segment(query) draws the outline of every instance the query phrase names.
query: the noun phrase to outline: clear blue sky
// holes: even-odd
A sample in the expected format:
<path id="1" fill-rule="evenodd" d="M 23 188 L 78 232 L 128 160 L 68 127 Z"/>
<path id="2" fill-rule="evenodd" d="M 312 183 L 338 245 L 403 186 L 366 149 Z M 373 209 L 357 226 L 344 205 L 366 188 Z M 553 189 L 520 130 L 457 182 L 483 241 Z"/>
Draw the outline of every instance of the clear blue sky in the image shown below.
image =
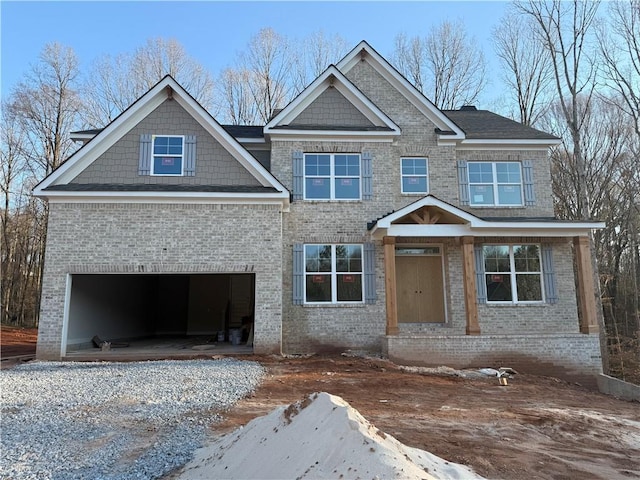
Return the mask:
<path id="1" fill-rule="evenodd" d="M 348 2 L 245 2 L 201 1 L 196 2 L 144 1 L 135 2 L 53 1 L 38 2 L 0 0 L 1 40 L 1 89 L 3 99 L 36 61 L 45 44 L 54 41 L 73 48 L 81 61 L 81 70 L 86 71 L 92 62 L 103 54 L 115 55 L 133 51 L 152 37 L 174 38 L 182 44 L 188 53 L 216 75 L 225 67 L 232 64 L 236 55 L 261 28 L 271 27 L 281 34 L 291 38 L 305 38 L 309 33 L 322 29 L 328 36 L 339 32 L 353 47 L 364 38 L 385 57 L 392 53 L 394 37 L 399 33 L 424 36 L 430 27 L 444 20 L 461 20 L 477 41 L 486 46 L 485 51 L 494 72 L 496 67 L 488 42 L 491 30 L 505 11 L 507 3 L 478 1 Z"/>

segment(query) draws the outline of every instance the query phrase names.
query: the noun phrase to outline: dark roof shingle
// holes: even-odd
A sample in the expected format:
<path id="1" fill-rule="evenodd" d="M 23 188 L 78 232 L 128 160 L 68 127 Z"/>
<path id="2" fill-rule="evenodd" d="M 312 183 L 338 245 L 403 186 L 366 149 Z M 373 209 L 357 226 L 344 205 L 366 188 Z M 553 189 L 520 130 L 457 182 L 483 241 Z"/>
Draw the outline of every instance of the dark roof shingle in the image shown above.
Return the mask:
<path id="1" fill-rule="evenodd" d="M 463 110 L 442 110 L 443 113 L 464 131 L 467 139 L 519 140 L 558 140 L 558 137 L 547 133 L 524 125 L 515 121 L 486 110 L 465 109 Z"/>

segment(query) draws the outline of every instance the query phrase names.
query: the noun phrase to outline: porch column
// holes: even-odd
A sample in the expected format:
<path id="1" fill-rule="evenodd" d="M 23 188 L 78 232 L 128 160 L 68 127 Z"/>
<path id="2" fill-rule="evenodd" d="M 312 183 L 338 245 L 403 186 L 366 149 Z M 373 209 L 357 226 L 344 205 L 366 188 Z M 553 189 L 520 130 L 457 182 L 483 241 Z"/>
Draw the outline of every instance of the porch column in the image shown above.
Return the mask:
<path id="1" fill-rule="evenodd" d="M 466 236 L 461 238 L 463 266 L 463 275 L 464 293 L 466 317 L 466 335 L 480 335 L 480 329 L 478 321 L 477 293 L 476 286 L 475 258 L 474 255 L 474 241 L 473 237 Z"/>
<path id="2" fill-rule="evenodd" d="M 595 333 L 599 331 L 596 312 L 595 290 L 589 237 L 584 236 L 574 237 L 574 246 L 577 266 L 578 292 L 578 299 L 580 307 L 580 315 L 579 322 L 580 332 L 586 334 Z"/>
<path id="3" fill-rule="evenodd" d="M 399 333 L 397 317 L 396 273 L 395 262 L 395 237 L 383 236 L 384 254 L 385 276 L 386 318 L 386 335 L 396 335 Z"/>

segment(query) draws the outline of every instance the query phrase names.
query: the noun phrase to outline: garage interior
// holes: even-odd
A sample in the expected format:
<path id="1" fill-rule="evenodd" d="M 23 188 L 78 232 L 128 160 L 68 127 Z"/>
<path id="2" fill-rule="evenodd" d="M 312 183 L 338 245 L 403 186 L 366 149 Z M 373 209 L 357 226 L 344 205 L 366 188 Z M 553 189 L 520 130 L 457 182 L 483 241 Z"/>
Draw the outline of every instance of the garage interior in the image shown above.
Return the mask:
<path id="1" fill-rule="evenodd" d="M 255 296 L 255 274 L 72 274 L 67 335 L 67 355 L 75 352 L 100 351 L 95 342 L 96 337 L 113 345 L 109 353 L 117 351 L 124 355 L 146 349 L 155 354 L 162 354 L 158 349 L 177 350 L 212 350 L 218 347 L 250 348 L 252 343 Z"/>

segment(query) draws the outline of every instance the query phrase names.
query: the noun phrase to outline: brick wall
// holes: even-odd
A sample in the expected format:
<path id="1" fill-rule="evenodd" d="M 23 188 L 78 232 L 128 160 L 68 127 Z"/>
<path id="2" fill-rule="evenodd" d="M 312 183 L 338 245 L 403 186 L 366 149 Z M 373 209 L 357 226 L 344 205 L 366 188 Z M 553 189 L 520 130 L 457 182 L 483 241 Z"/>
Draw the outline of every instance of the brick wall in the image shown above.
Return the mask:
<path id="1" fill-rule="evenodd" d="M 511 367 L 522 373 L 553 376 L 579 382 L 594 387 L 596 383 L 596 376 L 602 372 L 598 334 L 588 335 L 578 333 L 566 334 L 453 336 L 404 335 L 384 337 L 383 347 L 390 359 L 400 364 L 428 366 L 449 366 L 454 368 Z"/>
<path id="2" fill-rule="evenodd" d="M 138 273 L 142 270 L 153 273 L 215 273 L 254 272 L 256 284 L 255 336 L 254 351 L 280 353 L 281 337 L 281 301 L 282 257 L 281 214 L 278 206 L 240 205 L 94 204 L 67 204 L 51 203 L 50 208 L 37 356 L 44 359 L 59 359 L 63 324 L 66 281 L 68 273 Z"/>
<path id="3" fill-rule="evenodd" d="M 258 181 L 189 114 L 176 101 L 166 100 L 143 120 L 120 139 L 70 183 L 159 184 L 228 185 L 260 185 Z M 196 175 L 191 177 L 171 176 L 138 176 L 140 144 L 141 134 L 164 135 L 196 135 Z"/>
<path id="4" fill-rule="evenodd" d="M 533 216 L 552 215 L 548 162 L 545 151 L 455 151 L 454 147 L 438 146 L 433 124 L 365 62 L 361 62 L 348 73 L 348 78 L 401 127 L 403 136 L 394 143 L 330 141 L 272 141 L 272 172 L 287 188 L 292 189 L 292 160 L 294 151 L 319 152 L 372 153 L 373 183 L 373 199 L 358 201 L 294 201 L 284 219 L 283 276 L 283 350 L 290 353 L 316 351 L 334 346 L 338 348 L 378 348 L 386 326 L 383 258 L 381 243 L 376 243 L 377 304 L 373 305 L 319 307 L 292 305 L 292 245 L 298 243 L 358 243 L 371 241 L 365 224 L 416 201 L 423 196 L 402 194 L 400 184 L 400 158 L 404 156 L 419 156 L 429 158 L 429 192 L 446 201 L 459 206 L 456 159 L 534 160 L 537 206 L 512 209 L 472 211 L 475 215 Z M 565 242 L 556 253 L 560 301 L 555 305 L 515 306 L 480 306 L 480 325 L 483 333 L 556 332 L 578 332 L 570 248 Z M 447 322 L 443 325 L 415 324 L 400 324 L 400 331 L 405 333 L 426 334 L 465 335 L 466 324 L 462 275 L 462 255 L 455 239 L 421 238 L 401 238 L 402 243 L 437 243 L 444 246 Z"/>

